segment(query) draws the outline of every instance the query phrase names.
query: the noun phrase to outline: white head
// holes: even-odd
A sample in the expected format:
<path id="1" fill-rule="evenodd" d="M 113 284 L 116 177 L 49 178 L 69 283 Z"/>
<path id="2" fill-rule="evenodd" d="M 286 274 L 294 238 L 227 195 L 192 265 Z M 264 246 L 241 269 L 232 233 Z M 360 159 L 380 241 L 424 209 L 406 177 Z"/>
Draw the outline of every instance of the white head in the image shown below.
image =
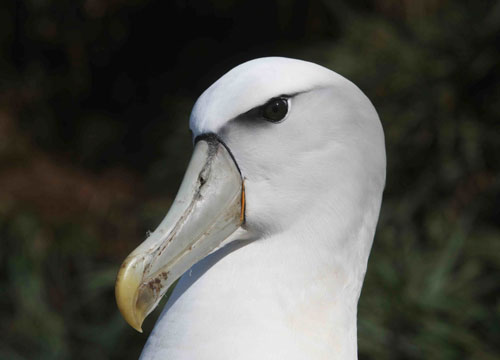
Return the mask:
<path id="1" fill-rule="evenodd" d="M 349 302 L 356 305 L 377 220 L 385 178 L 385 154 L 383 130 L 373 105 L 356 86 L 341 76 L 321 66 L 303 61 L 285 58 L 261 58 L 243 64 L 228 72 L 203 93 L 195 105 L 189 121 L 196 145 L 193 157 L 178 195 L 169 213 L 153 234 L 125 260 L 117 280 L 116 293 L 120 309 L 131 325 L 139 329 L 143 319 L 156 305 L 171 283 L 194 264 L 225 243 L 245 237 L 264 242 L 269 239 L 298 238 L 294 245 L 302 252 L 300 238 L 315 239 L 309 244 L 324 257 L 322 271 L 330 272 L 333 263 L 339 275 L 329 286 L 345 287 L 345 279 L 353 283 Z M 306 270 L 299 274 L 305 284 L 313 271 Z"/>
<path id="2" fill-rule="evenodd" d="M 236 67 L 219 79 L 200 96 L 193 109 L 190 120 L 190 127 L 195 137 L 209 133 L 215 134 L 225 143 L 232 153 L 245 180 L 246 194 L 246 228 L 267 236 L 307 220 L 305 215 L 319 216 L 318 220 L 329 222 L 346 221 L 346 214 L 365 209 L 367 201 L 372 201 L 369 194 L 381 194 L 385 180 L 385 152 L 383 131 L 375 110 L 366 96 L 349 80 L 321 66 L 308 62 L 287 58 L 272 57 L 253 60 Z M 266 103 L 277 98 L 285 98 L 288 104 L 288 111 L 281 121 L 274 123 L 265 118 L 262 113 Z"/>

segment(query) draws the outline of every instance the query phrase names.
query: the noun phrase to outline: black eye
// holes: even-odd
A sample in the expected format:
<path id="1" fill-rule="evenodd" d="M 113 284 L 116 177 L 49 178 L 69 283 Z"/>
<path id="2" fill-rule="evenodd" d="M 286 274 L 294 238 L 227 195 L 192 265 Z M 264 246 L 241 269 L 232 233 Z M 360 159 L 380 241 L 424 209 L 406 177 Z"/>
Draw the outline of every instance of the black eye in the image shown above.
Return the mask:
<path id="1" fill-rule="evenodd" d="M 280 121 L 284 119 L 288 112 L 288 100 L 285 98 L 279 97 L 281 98 L 273 98 L 267 103 L 263 106 L 263 111 L 262 115 L 268 120 L 275 123 Z"/>

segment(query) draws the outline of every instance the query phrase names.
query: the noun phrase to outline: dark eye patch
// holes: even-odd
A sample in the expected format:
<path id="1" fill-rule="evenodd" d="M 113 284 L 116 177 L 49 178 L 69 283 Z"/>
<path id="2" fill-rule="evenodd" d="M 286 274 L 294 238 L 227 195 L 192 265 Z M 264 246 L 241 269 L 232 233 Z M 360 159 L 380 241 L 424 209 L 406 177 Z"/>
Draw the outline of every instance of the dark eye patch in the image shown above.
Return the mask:
<path id="1" fill-rule="evenodd" d="M 289 105 L 287 97 L 277 97 L 270 100 L 265 104 L 261 106 L 261 111 L 262 117 L 271 122 L 276 123 L 280 122 L 285 118 L 288 113 Z"/>
<path id="2" fill-rule="evenodd" d="M 290 110 L 290 100 L 296 95 L 301 93 L 296 93 L 288 96 L 284 94 L 270 99 L 266 102 L 251 109 L 233 118 L 229 123 L 236 121 L 240 123 L 245 123 L 252 124 L 259 120 L 267 123 L 276 124 L 282 122 L 286 117 Z M 282 103 L 286 101 L 286 104 Z"/>

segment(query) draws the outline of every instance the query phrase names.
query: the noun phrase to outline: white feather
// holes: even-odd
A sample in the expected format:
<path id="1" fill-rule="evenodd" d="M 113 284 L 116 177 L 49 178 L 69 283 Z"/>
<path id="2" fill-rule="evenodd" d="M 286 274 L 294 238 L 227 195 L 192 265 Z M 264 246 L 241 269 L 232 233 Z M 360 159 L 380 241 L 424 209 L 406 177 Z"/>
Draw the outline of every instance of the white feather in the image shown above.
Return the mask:
<path id="1" fill-rule="evenodd" d="M 246 214 L 246 233 L 238 233 L 244 241 L 233 242 L 203 260 L 182 277 L 153 331 L 142 354 L 142 360 L 161 359 L 179 360 L 196 359 L 231 360 L 258 359 L 357 359 L 356 319 L 357 305 L 378 217 L 385 177 L 385 152 L 383 131 L 375 110 L 364 94 L 348 80 L 325 68 L 303 61 L 281 58 L 264 58 L 251 61 L 236 67 L 211 86 L 198 100 L 191 116 L 190 125 L 195 135 L 210 132 L 217 133 L 230 148 L 245 178 L 247 203 Z M 275 124 L 258 121 L 236 121 L 232 119 L 273 97 L 285 94 L 292 95 L 290 113 L 284 122 Z"/>

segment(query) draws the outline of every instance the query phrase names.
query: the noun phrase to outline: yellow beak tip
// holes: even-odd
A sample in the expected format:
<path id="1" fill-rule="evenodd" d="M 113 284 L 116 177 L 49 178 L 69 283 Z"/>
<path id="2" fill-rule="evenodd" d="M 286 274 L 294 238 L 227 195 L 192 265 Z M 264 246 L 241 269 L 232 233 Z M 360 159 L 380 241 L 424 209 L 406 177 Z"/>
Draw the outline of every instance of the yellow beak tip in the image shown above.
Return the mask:
<path id="1" fill-rule="evenodd" d="M 143 333 L 142 327 L 141 325 L 137 326 L 132 326 L 134 325 L 130 324 L 137 332 L 142 333 Z"/>
<path id="2" fill-rule="evenodd" d="M 207 139 L 196 143 L 194 152 L 178 194 L 169 212 L 156 231 L 152 234 L 125 259 L 118 273 L 115 286 L 115 296 L 118 307 L 126 322 L 141 334 L 143 321 L 156 307 L 173 282 L 193 265 L 216 248 L 245 222 L 245 185 L 238 167 L 228 149 L 217 139 Z"/>
<path id="3" fill-rule="evenodd" d="M 142 324 L 145 318 L 139 308 L 137 310 L 137 295 L 141 280 L 142 271 L 137 271 L 137 263 L 135 258 L 129 257 L 124 262 L 118 274 L 115 286 L 115 296 L 118 307 L 123 317 L 128 324 L 138 332 L 142 333 Z"/>
<path id="4" fill-rule="evenodd" d="M 135 309 L 129 307 L 125 308 L 119 305 L 122 305 L 118 303 L 118 307 L 125 321 L 133 328 L 140 333 L 144 332 L 143 331 L 142 328 L 142 324 L 144 320 L 144 318 L 140 319 L 137 318 L 137 315 Z"/>

